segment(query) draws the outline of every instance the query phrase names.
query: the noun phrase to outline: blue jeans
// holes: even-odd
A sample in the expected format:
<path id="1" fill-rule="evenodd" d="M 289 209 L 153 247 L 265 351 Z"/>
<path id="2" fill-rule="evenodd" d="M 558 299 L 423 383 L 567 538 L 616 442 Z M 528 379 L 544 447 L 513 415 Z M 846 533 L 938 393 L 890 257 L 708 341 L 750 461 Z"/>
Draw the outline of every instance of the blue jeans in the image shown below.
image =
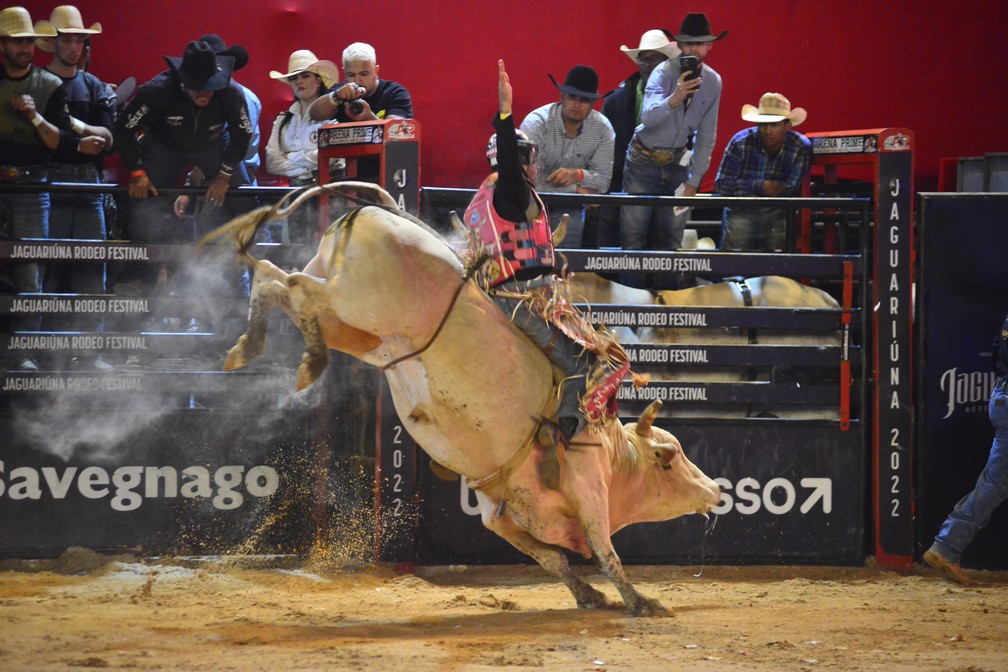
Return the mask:
<path id="1" fill-rule="evenodd" d="M 0 195 L 0 210 L 10 239 L 47 238 L 49 226 L 50 198 L 49 193 L 24 193 L 9 192 Z M 42 291 L 42 274 L 44 266 L 37 262 L 19 263 L 15 262 L 10 264 L 10 274 L 18 293 L 37 293 Z M 19 331 L 38 331 L 42 320 L 37 314 L 11 318 L 12 329 Z"/>
<path id="2" fill-rule="evenodd" d="M 54 239 L 105 240 L 106 233 L 103 198 L 101 194 L 70 194 L 55 192 L 51 194 L 51 206 L 49 220 L 49 237 Z M 52 264 L 47 270 L 44 284 L 46 292 L 56 293 L 60 292 L 100 294 L 105 292 L 105 265 L 101 263 L 82 263 L 72 264 Z M 49 168 L 49 182 L 98 183 L 97 170 L 93 164 L 79 165 L 51 164 Z"/>
<path id="3" fill-rule="evenodd" d="M 688 211 L 676 216 L 672 207 L 622 206 L 620 240 L 623 250 L 655 249 L 660 250 L 677 250 L 681 245 L 683 233 L 688 216 Z M 660 195 L 673 196 L 676 188 L 688 178 L 688 168 L 674 163 L 659 166 L 650 161 L 631 144 L 627 154 L 624 172 L 624 190 L 630 195 Z M 649 232 L 653 212 L 655 221 L 654 230 Z"/>
<path id="4" fill-rule="evenodd" d="M 964 550 L 973 539 L 977 531 L 988 523 L 995 508 L 1008 497 L 1008 398 L 1003 385 L 996 386 L 989 402 L 989 418 L 996 431 L 987 463 L 978 479 L 975 488 L 957 504 L 934 539 L 945 559 L 958 563 Z"/>
<path id="5" fill-rule="evenodd" d="M 786 216 L 783 208 L 758 208 L 754 207 L 740 208 L 724 208 L 720 249 L 729 250 L 756 251 L 772 252 L 785 249 L 786 241 Z"/>

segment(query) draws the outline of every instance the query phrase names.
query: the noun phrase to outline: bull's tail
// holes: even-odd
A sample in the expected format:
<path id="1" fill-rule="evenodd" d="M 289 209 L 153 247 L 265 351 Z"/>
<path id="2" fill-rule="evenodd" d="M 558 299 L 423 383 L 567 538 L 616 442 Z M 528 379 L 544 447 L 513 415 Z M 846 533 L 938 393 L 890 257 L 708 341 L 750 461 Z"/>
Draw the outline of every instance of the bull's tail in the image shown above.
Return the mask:
<path id="1" fill-rule="evenodd" d="M 386 190 L 372 183 L 352 181 L 345 181 L 290 192 L 274 205 L 261 207 L 239 216 L 202 237 L 199 242 L 200 247 L 226 236 L 231 236 L 239 252 L 251 265 L 256 266 L 257 260 L 249 254 L 257 233 L 270 222 L 284 219 L 306 202 L 324 193 L 336 195 L 357 203 L 376 203 L 388 208 L 397 209 L 396 201 Z"/>

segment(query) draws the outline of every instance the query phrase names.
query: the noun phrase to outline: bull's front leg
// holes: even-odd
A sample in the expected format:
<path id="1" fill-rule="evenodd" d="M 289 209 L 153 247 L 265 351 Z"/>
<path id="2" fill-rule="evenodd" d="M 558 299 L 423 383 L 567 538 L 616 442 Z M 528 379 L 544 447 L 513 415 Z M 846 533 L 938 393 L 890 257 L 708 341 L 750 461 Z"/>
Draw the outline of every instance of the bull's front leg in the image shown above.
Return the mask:
<path id="1" fill-rule="evenodd" d="M 269 316 L 272 308 L 279 307 L 290 313 L 290 298 L 287 282 L 288 275 L 269 261 L 258 261 L 255 268 L 250 297 L 246 331 L 241 335 L 236 343 L 229 351 L 223 367 L 225 371 L 229 371 L 244 368 L 256 357 L 261 354 L 265 346 Z"/>
<path id="2" fill-rule="evenodd" d="M 644 597 L 635 589 L 626 576 L 620 559 L 611 542 L 611 528 L 609 522 L 608 488 L 603 484 L 577 480 L 573 483 L 565 483 L 565 490 L 572 486 L 577 494 L 568 500 L 575 504 L 579 521 L 586 541 L 593 554 L 597 565 L 616 587 L 623 599 L 626 608 L 635 616 L 673 615 L 658 600 Z"/>
<path id="3" fill-rule="evenodd" d="M 515 524 L 508 514 L 498 516 L 495 512 L 495 508 L 484 504 L 483 522 L 486 527 L 500 536 L 522 552 L 536 560 L 546 571 L 560 579 L 567 587 L 573 595 L 579 608 L 607 608 L 613 606 L 605 595 L 584 581 L 574 573 L 564 553 L 557 547 L 543 543 Z"/>

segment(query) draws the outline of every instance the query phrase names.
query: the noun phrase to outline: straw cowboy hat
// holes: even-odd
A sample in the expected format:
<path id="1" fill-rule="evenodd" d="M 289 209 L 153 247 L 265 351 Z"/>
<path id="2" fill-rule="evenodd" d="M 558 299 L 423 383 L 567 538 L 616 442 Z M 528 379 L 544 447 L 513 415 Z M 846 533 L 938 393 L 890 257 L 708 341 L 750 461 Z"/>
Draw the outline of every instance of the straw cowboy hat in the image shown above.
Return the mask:
<path id="1" fill-rule="evenodd" d="M 89 28 L 85 28 L 80 12 L 76 7 L 67 5 L 57 7 L 53 10 L 49 21 L 41 20 L 35 23 L 36 30 L 53 28 L 59 33 L 86 35 L 102 33 L 101 23 L 96 22 Z M 35 44 L 43 51 L 49 53 L 53 53 L 53 38 L 40 38 Z"/>
<path id="2" fill-rule="evenodd" d="M 781 94 L 768 91 L 761 96 L 758 107 L 748 104 L 743 105 L 741 116 L 743 120 L 756 123 L 775 123 L 786 119 L 790 121 L 792 126 L 798 126 L 806 120 L 807 113 L 804 108 L 792 108 L 789 100 Z"/>
<path id="3" fill-rule="evenodd" d="M 285 81 L 292 76 L 304 72 L 314 73 L 320 77 L 325 88 L 330 88 L 339 78 L 338 66 L 332 61 L 318 59 L 314 53 L 309 50 L 296 50 L 290 54 L 286 73 L 282 73 L 272 69 L 269 74 L 272 79 Z"/>
<path id="4" fill-rule="evenodd" d="M 552 74 L 548 75 L 553 84 L 562 92 L 592 100 L 597 100 L 610 95 L 612 91 L 605 94 L 598 94 L 598 76 L 595 70 L 588 66 L 578 64 L 569 70 L 562 86 L 558 84 Z"/>
<path id="5" fill-rule="evenodd" d="M 241 69 L 248 63 L 249 55 L 246 49 L 242 46 L 237 44 L 227 47 L 223 39 L 218 34 L 207 34 L 200 37 L 198 41 L 206 42 L 218 56 L 232 56 L 234 59 L 233 71 L 237 71 Z"/>
<path id="6" fill-rule="evenodd" d="M 170 67 L 179 77 L 184 86 L 189 90 L 198 91 L 215 91 L 223 89 L 229 85 L 235 59 L 233 56 L 219 56 L 208 43 L 201 41 L 193 41 L 188 44 L 182 57 L 163 56 Z"/>
<path id="7" fill-rule="evenodd" d="M 721 40 L 728 34 L 727 29 L 717 36 L 714 36 L 709 20 L 704 13 L 688 13 L 682 22 L 679 33 L 675 37 L 676 41 L 685 43 L 694 42 L 711 42 Z"/>
<path id="8" fill-rule="evenodd" d="M 675 43 L 670 41 L 670 37 L 666 30 L 659 29 L 652 29 L 643 33 L 640 39 L 640 44 L 638 48 L 631 48 L 625 45 L 620 46 L 620 50 L 636 63 L 637 56 L 642 51 L 655 51 L 663 54 L 668 58 L 673 58 L 679 55 L 680 51 Z"/>
<path id="9" fill-rule="evenodd" d="M 50 26 L 42 26 L 34 29 L 28 11 L 22 7 L 10 7 L 0 11 L 0 37 L 12 37 L 16 38 L 27 37 L 54 37 L 58 34 L 55 29 Z"/>

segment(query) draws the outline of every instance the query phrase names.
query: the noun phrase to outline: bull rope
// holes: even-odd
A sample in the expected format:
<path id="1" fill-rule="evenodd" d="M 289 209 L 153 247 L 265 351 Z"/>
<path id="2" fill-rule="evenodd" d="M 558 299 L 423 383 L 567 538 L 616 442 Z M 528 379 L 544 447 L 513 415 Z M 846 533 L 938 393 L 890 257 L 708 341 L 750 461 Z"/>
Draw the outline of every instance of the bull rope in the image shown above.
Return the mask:
<path id="1" fill-rule="evenodd" d="M 381 371 L 386 371 L 397 364 L 420 355 L 424 352 L 433 344 L 440 334 L 455 306 L 462 290 L 470 278 L 464 274 L 455 290 L 449 305 L 441 319 L 437 327 L 425 345 L 413 352 L 402 356 L 385 365 L 380 368 Z"/>

